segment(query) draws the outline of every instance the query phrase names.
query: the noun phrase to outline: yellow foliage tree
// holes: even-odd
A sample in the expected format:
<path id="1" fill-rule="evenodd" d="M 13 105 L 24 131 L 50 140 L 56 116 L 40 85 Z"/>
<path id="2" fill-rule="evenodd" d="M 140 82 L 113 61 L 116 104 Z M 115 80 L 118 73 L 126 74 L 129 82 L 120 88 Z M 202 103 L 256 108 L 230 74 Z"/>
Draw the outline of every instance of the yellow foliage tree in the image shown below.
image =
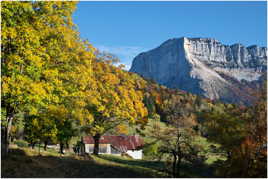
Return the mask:
<path id="1" fill-rule="evenodd" d="M 128 73 L 107 63 L 104 59 L 97 59 L 92 66 L 93 66 L 93 76 L 94 80 L 89 88 L 86 104 L 85 108 L 91 112 L 91 120 L 86 130 L 93 136 L 95 143 L 94 150 L 94 154 L 98 154 L 99 148 L 99 140 L 102 135 L 106 132 L 118 126 L 123 123 L 128 122 L 134 124 L 139 124 L 146 123 L 147 110 L 143 103 L 143 99 L 144 97 L 142 91 L 139 90 L 136 79 Z M 108 63 L 113 60 L 108 59 Z"/>
<path id="2" fill-rule="evenodd" d="M 2 41 L 1 56 L 2 54 L 1 65 L 2 79 L 1 83 L 2 109 L 5 113 L 6 128 L 5 141 L 7 151 L 8 153 L 9 135 L 14 115 L 20 111 L 27 113 L 29 115 L 39 115 L 45 111 L 50 104 L 57 106 L 63 105 L 68 108 L 73 106 L 73 100 L 81 98 L 82 93 L 78 92 L 84 89 L 91 79 L 91 61 L 94 56 L 94 48 L 87 42 L 81 40 L 75 26 L 72 21 L 72 14 L 76 6 L 76 2 L 44 2 L 38 1 L 30 2 L 8 2 L 6 1 L 1 3 L 2 7 L 2 30 L 1 37 Z M 71 114 L 75 112 L 70 111 Z"/>

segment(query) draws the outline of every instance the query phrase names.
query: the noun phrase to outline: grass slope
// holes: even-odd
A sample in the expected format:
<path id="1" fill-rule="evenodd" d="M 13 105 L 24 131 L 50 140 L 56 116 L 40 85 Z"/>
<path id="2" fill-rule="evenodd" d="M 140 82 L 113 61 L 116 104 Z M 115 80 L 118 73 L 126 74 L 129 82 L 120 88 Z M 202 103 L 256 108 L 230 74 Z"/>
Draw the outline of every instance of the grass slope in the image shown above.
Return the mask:
<path id="1" fill-rule="evenodd" d="M 13 144 L 10 154 L 8 158 L 2 158 L 1 167 L 1 177 L 6 178 L 17 178 L 15 177 L 24 178 L 24 177 L 31 178 L 108 178 L 147 178 L 158 177 L 156 178 L 168 177 L 166 173 L 162 170 L 166 168 L 164 162 L 159 161 L 141 160 L 137 160 L 123 157 L 108 155 L 104 155 L 94 156 L 92 155 L 84 157 L 78 156 L 70 152 L 66 152 L 65 156 L 60 156 L 58 152 L 53 149 L 49 149 L 45 152 L 42 148 L 40 156 L 37 148 L 33 150 L 27 147 L 23 148 L 19 148 Z M 195 177 L 193 178 L 202 177 L 220 177 L 215 175 L 215 169 L 221 165 L 221 161 L 219 156 L 210 155 L 205 163 L 199 163 L 191 164 L 184 162 L 181 167 L 181 177 Z M 200 139 L 195 142 L 206 143 L 206 141 Z"/>
<path id="2" fill-rule="evenodd" d="M 94 177 L 101 178 L 109 177 L 110 178 L 130 178 L 153 177 L 165 177 L 165 174 L 159 171 L 158 168 L 155 168 L 150 161 L 140 161 L 129 159 L 125 159 L 122 157 L 116 157 L 105 155 L 98 157 L 94 156 L 86 157 L 86 158 L 69 154 L 61 157 L 55 152 L 42 152 L 40 157 L 37 150 L 32 150 L 28 148 L 12 148 L 9 158 L 2 159 L 1 168 L 1 177 L 29 177 L 34 178 L 39 177 L 68 178 L 72 177 L 81 178 L 87 177 L 88 178 Z"/>

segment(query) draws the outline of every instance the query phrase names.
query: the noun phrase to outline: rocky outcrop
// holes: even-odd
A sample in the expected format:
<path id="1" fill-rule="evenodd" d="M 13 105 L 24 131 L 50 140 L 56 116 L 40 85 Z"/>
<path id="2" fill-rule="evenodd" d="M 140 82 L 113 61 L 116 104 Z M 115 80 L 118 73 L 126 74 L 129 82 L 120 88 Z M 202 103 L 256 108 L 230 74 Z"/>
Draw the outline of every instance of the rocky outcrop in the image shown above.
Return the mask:
<path id="1" fill-rule="evenodd" d="M 235 44 L 230 46 L 224 45 L 215 39 L 207 38 L 188 38 L 182 37 L 168 40 L 158 47 L 147 52 L 139 54 L 138 56 L 134 58 L 130 72 L 135 72 L 146 78 L 151 79 L 161 84 L 171 88 L 177 88 L 212 99 L 218 99 L 224 101 L 224 102 L 248 104 L 252 102 L 251 95 L 236 86 L 233 81 L 239 83 L 244 80 L 249 82 L 258 80 L 267 70 L 267 48 L 255 46 L 246 47 L 240 44 Z"/>

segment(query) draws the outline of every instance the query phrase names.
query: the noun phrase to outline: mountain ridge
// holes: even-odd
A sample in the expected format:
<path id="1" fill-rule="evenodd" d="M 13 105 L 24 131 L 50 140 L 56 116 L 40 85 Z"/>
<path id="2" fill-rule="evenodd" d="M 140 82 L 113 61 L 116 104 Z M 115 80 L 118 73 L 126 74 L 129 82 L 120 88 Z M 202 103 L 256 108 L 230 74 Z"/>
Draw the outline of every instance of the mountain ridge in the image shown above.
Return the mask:
<path id="1" fill-rule="evenodd" d="M 267 71 L 267 48 L 254 45 L 246 47 L 238 43 L 231 45 L 225 45 L 213 38 L 190 38 L 182 37 L 180 38 L 173 38 L 166 41 L 156 48 L 140 54 L 134 58 L 130 71 L 137 73 L 146 78 L 154 80 L 158 83 L 167 87 L 181 89 L 207 98 L 220 100 L 224 102 L 248 104 L 252 103 L 253 101 L 247 92 L 242 89 L 238 90 L 234 84 L 229 79 L 233 78 L 241 82 L 245 80 L 249 82 L 259 80 Z M 248 98 L 241 97 L 242 92 L 244 96 L 249 96 Z"/>

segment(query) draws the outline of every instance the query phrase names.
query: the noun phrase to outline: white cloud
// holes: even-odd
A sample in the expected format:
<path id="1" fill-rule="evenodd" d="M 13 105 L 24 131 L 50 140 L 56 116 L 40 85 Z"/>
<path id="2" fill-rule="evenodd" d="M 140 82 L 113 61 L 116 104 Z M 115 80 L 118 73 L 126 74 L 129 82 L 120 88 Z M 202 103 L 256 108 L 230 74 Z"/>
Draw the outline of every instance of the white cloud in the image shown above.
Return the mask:
<path id="1" fill-rule="evenodd" d="M 147 51 L 148 49 L 143 47 L 133 46 L 111 46 L 99 45 L 94 46 L 99 49 L 101 51 L 105 51 L 111 53 L 115 55 L 120 58 L 120 63 L 125 65 L 126 66 L 125 69 L 128 70 L 130 69 L 132 62 L 132 61 L 136 55 L 137 56 L 139 53 Z"/>

